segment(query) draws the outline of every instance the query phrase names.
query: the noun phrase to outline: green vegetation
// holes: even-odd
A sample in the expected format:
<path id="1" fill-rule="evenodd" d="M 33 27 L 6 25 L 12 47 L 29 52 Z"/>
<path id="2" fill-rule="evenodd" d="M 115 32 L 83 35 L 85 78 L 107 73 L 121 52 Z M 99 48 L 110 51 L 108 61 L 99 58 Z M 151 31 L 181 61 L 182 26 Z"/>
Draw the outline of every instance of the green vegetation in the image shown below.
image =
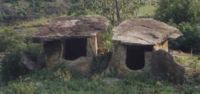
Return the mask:
<path id="1" fill-rule="evenodd" d="M 183 34 L 183 36 L 178 39 L 177 42 L 173 43 L 172 42 L 172 47 L 176 49 L 180 49 L 184 51 L 188 52 L 192 51 L 198 53 L 200 52 L 200 46 L 199 42 L 200 38 L 200 18 L 199 20 L 200 13 L 200 9 L 199 11 L 200 5 L 200 1 L 198 0 L 161 0 L 160 4 L 159 2 L 159 7 L 157 11 L 156 12 L 156 16 L 154 17 L 160 20 L 174 25 L 180 29 L 180 30 Z"/>
<path id="2" fill-rule="evenodd" d="M 99 77 L 87 78 L 75 78 L 71 77 L 70 73 L 65 70 L 61 69 L 51 70 L 44 70 L 46 69 L 39 71 L 34 73 L 30 75 L 27 75 L 18 80 L 10 82 L 7 86 L 3 87 L 0 89 L 0 93 L 7 94 L 60 94 L 95 94 L 126 94 L 178 94 L 176 93 L 183 94 L 198 94 L 200 89 L 200 85 L 189 85 L 175 86 L 171 84 L 164 82 L 155 81 L 151 79 L 145 79 L 148 78 L 142 75 L 133 76 L 123 79 L 110 78 L 106 78 L 103 76 Z"/>
<path id="3" fill-rule="evenodd" d="M 156 8 L 157 10 L 158 5 L 146 5 L 142 6 L 138 9 L 137 16 L 140 17 L 153 17 L 155 14 Z"/>
<path id="4" fill-rule="evenodd" d="M 200 6 L 198 5 L 200 4 L 199 0 L 191 0 L 193 1 L 189 0 L 161 0 L 160 4 L 159 2 L 159 7 L 156 13 L 156 18 L 157 18 L 163 21 L 168 22 L 172 22 L 178 24 L 184 22 L 188 22 L 199 23 L 200 19 L 199 20 L 200 11 L 198 10 Z"/>
<path id="5" fill-rule="evenodd" d="M 27 1 L 21 0 L 2 0 L 0 6 L 0 20 L 1 24 L 7 23 L 5 24 L 10 24 L 17 21 L 24 20 L 28 20 L 36 18 L 45 17 L 51 16 L 58 15 L 65 13 L 67 13 L 68 7 L 68 0 L 34 0 L 25 0 Z"/>
<path id="6" fill-rule="evenodd" d="M 151 4 L 145 2 L 145 0 L 118 0 L 118 9 L 119 13 L 116 12 L 116 6 L 113 0 L 93 0 L 93 2 L 90 0 L 2 0 L 0 3 L 0 72 L 0 94 L 95 94 L 167 94 L 200 94 L 200 81 L 199 77 L 200 71 L 200 56 L 197 55 L 193 56 L 175 56 L 175 58 L 178 63 L 186 68 L 187 78 L 185 84 L 181 85 L 176 85 L 170 84 L 164 81 L 158 81 L 143 75 L 130 75 L 130 77 L 119 79 L 113 78 L 101 72 L 105 69 L 106 63 L 111 54 L 109 53 L 104 56 L 100 56 L 94 59 L 95 64 L 93 64 L 92 70 L 94 75 L 88 78 L 82 77 L 79 75 L 71 73 L 70 71 L 62 67 L 51 70 L 38 68 L 37 70 L 31 71 L 26 68 L 22 63 L 21 59 L 24 53 L 31 58 L 36 63 L 42 66 L 44 62 L 43 61 L 41 45 L 37 45 L 29 42 L 26 38 L 31 35 L 50 20 L 58 16 L 102 15 L 107 17 L 111 22 L 114 25 L 123 20 L 136 17 L 155 17 L 155 18 L 173 25 L 179 28 L 184 35 L 174 42 L 170 42 L 170 46 L 175 49 L 179 49 L 187 52 L 200 53 L 200 46 L 199 42 L 200 38 L 200 10 L 199 12 L 200 4 L 199 0 L 160 0 L 159 4 L 155 3 Z M 111 38 L 112 34 L 110 27 L 109 32 L 103 33 L 104 46 L 107 48 L 111 48 L 112 44 Z"/>
<path id="7" fill-rule="evenodd" d="M 186 74 L 190 76 L 192 76 L 196 74 L 200 73 L 200 56 L 193 56 L 187 55 L 185 56 L 174 56 L 177 58 L 175 58 L 177 62 L 181 65 L 185 67 L 186 71 Z"/>
<path id="8" fill-rule="evenodd" d="M 24 53 L 25 54 L 30 57 L 33 61 L 37 62 L 38 64 L 42 62 L 42 59 L 38 60 L 40 57 L 41 59 L 41 53 L 42 53 L 40 45 L 31 43 L 27 41 L 23 35 L 18 32 L 13 32 L 12 29 L 5 28 L 0 31 L 0 42 L 1 46 L 0 47 L 0 51 L 1 55 L 3 55 L 1 59 L 0 57 L 0 65 L 1 71 L 0 69 L 1 80 L 5 81 L 5 82 L 16 79 L 17 78 L 21 75 L 28 73 L 28 71 L 23 64 L 21 60 L 21 59 Z"/>

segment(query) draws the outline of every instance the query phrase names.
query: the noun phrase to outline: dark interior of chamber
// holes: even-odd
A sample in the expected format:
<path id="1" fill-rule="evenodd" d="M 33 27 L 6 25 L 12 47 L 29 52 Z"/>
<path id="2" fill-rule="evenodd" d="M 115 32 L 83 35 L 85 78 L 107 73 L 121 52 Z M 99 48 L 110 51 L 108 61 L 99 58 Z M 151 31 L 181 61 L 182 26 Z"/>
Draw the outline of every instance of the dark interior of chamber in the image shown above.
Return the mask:
<path id="1" fill-rule="evenodd" d="M 69 38 L 71 39 L 66 39 L 64 43 L 64 54 L 63 52 L 64 59 L 70 60 L 74 60 L 82 56 L 86 56 L 87 52 L 87 39 L 85 38 Z"/>
<path id="2" fill-rule="evenodd" d="M 44 48 L 44 52 L 48 55 L 50 55 L 55 54 L 55 53 L 60 51 L 61 49 L 61 41 L 57 40 L 53 40 L 55 41 L 49 41 L 45 42 L 43 46 L 44 46 L 45 50 Z"/>
<path id="3" fill-rule="evenodd" d="M 145 52 L 150 51 L 154 50 L 153 49 L 153 46 L 151 45 L 144 45 L 146 46 L 140 45 L 133 46 L 131 45 L 127 45 L 126 59 L 126 63 L 127 67 L 133 70 L 138 70 L 144 68 L 145 64 Z"/>

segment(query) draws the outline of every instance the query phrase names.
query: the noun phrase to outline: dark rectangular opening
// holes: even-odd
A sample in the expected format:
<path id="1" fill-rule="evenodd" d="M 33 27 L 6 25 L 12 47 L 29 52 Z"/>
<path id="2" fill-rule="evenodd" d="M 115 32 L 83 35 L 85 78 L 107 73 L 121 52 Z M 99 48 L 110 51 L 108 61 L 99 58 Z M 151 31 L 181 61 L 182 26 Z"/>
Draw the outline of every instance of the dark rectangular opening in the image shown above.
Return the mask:
<path id="1" fill-rule="evenodd" d="M 151 45 L 144 45 L 146 46 L 141 45 L 131 46 L 132 45 L 127 45 L 126 62 L 127 67 L 133 70 L 138 70 L 144 68 L 145 64 L 145 52 L 150 51 L 154 50 L 153 49 L 153 46 Z"/>
<path id="2" fill-rule="evenodd" d="M 82 56 L 86 56 L 87 52 L 87 38 L 69 38 L 71 39 L 66 39 L 64 43 L 64 52 L 63 54 L 65 55 L 63 55 L 65 59 L 70 60 L 74 60 Z"/>
<path id="3" fill-rule="evenodd" d="M 59 40 L 52 40 L 54 41 L 49 41 L 45 42 L 43 46 L 44 46 L 44 52 L 48 55 L 52 55 L 56 53 L 61 51 L 61 41 Z"/>

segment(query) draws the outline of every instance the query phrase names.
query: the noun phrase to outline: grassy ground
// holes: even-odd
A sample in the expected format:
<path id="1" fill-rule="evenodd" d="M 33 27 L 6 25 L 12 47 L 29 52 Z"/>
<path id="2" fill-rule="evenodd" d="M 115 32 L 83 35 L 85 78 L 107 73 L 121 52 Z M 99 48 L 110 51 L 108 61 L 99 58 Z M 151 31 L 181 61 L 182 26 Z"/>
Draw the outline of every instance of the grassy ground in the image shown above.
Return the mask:
<path id="1" fill-rule="evenodd" d="M 149 78 L 142 75 L 135 76 L 131 76 L 123 79 L 110 78 L 106 77 L 98 76 L 90 78 L 77 77 L 75 78 L 72 77 L 69 72 L 64 71 L 66 72 L 60 71 L 59 69 L 57 70 L 51 71 L 43 70 L 30 74 L 26 76 L 22 77 L 18 80 L 10 82 L 7 86 L 5 86 L 0 89 L 0 94 L 199 94 L 200 92 L 200 85 L 193 85 L 185 84 L 180 86 L 176 86 L 165 82 L 160 82 L 150 79 L 146 79 Z"/>
<path id="2" fill-rule="evenodd" d="M 195 74 L 199 72 L 200 74 L 200 56 L 175 56 L 175 59 L 178 63 L 186 68 L 186 76 L 191 77 L 193 77 L 189 79 L 182 85 L 174 85 L 164 81 L 158 81 L 154 80 L 146 75 L 131 75 L 123 79 L 115 78 L 101 74 L 95 75 L 89 78 L 80 76 L 81 75 L 75 74 L 75 75 L 69 72 L 66 68 L 62 67 L 52 70 L 43 69 L 21 77 L 15 81 L 11 81 L 6 85 L 2 87 L 0 87 L 0 94 L 200 94 L 200 82 L 198 82 L 194 76 Z"/>
<path id="3" fill-rule="evenodd" d="M 190 73 L 195 73 L 200 72 L 200 56 L 192 56 L 188 55 L 186 56 L 175 56 L 175 58 L 176 62 L 177 62 L 184 67 L 185 67 L 187 72 Z"/>
<path id="4" fill-rule="evenodd" d="M 193 83 L 194 84 L 198 84 L 200 81 L 200 56 L 198 55 L 194 56 L 186 55 L 182 55 L 184 56 L 178 55 L 180 56 L 175 56 L 175 59 L 177 63 L 178 63 L 185 68 L 186 74 L 185 72 L 187 82 Z"/>

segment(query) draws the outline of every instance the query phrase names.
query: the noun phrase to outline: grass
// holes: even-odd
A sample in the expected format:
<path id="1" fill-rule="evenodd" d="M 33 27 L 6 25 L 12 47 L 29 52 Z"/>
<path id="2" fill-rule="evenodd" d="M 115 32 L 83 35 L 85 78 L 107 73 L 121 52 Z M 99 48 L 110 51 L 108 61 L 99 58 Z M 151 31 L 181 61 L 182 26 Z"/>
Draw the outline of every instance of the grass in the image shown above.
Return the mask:
<path id="1" fill-rule="evenodd" d="M 139 8 L 137 13 L 137 17 L 153 17 L 155 14 L 155 12 L 158 7 L 157 5 L 152 5 L 148 4 L 146 5 L 145 5 Z"/>
<path id="2" fill-rule="evenodd" d="M 25 82 L 27 81 L 22 82 L 18 81 L 10 83 L 8 86 L 2 88 L 1 94 L 14 94 L 12 93 L 19 94 L 67 94 L 65 93 L 72 94 L 119 94 L 172 94 L 183 93 L 192 92 L 188 94 L 197 94 L 200 92 L 199 90 L 199 86 L 195 86 L 197 87 L 195 88 L 191 86 L 185 86 L 177 87 L 172 85 L 166 84 L 159 86 L 161 85 L 156 85 L 156 82 L 152 82 L 148 80 L 144 82 L 133 78 L 131 79 L 125 79 L 115 83 L 109 84 L 106 83 L 101 80 L 91 80 L 84 78 L 86 79 L 73 79 L 69 81 L 64 82 L 59 80 L 55 81 L 46 80 L 40 81 L 31 81 Z"/>
<path id="3" fill-rule="evenodd" d="M 76 76 L 76 78 L 72 77 L 71 73 L 64 69 L 59 68 L 55 70 L 48 70 L 44 69 L 27 75 L 19 78 L 19 79 L 14 81 L 10 81 L 7 85 L 0 88 L 0 94 L 199 94 L 200 92 L 200 85 L 189 84 L 185 84 L 180 86 L 173 85 L 166 82 L 160 81 L 156 81 L 144 75 L 130 75 L 129 77 L 115 80 L 117 78 L 111 78 L 107 76 L 98 76 L 100 77 L 94 79 L 92 78 L 85 78 L 80 76 Z"/>
<path id="4" fill-rule="evenodd" d="M 51 18 L 50 16 L 50 18 L 46 18 L 42 17 L 43 18 L 36 19 L 29 21 L 21 21 L 15 24 L 3 26 L 0 26 L 0 32 L 7 30 L 12 30 L 10 31 L 16 32 L 23 36 L 27 36 L 25 37 L 32 35 L 34 31 L 35 32 L 38 31 L 38 28 L 41 27 L 41 26 L 46 24 Z"/>
<path id="5" fill-rule="evenodd" d="M 187 75 L 193 75 L 197 73 L 199 73 L 200 75 L 200 56 L 192 56 L 188 55 L 186 56 L 175 56 L 175 58 L 176 62 L 183 66 L 186 70 Z"/>
<path id="6" fill-rule="evenodd" d="M 129 81 L 131 80 L 125 80 L 121 81 L 111 84 L 107 84 L 101 80 L 90 80 L 85 78 L 83 79 L 72 79 L 68 81 L 56 80 L 50 80 L 50 78 L 48 79 L 44 79 L 40 80 L 32 79 L 28 81 L 17 81 L 9 83 L 8 86 L 2 88 L 2 94 L 7 94 L 11 93 L 11 94 L 15 92 L 15 94 L 57 94 L 62 94 L 66 93 L 71 94 L 95 94 L 93 93 L 100 94 L 121 94 L 123 93 L 128 94 L 134 91 L 135 93 L 136 94 L 140 92 L 144 92 L 143 94 L 146 92 L 151 91 L 152 93 L 155 89 L 156 88 L 153 83 L 149 85 L 145 84 L 141 82 L 136 82 L 135 80 Z M 141 88 L 144 91 L 140 91 Z M 172 92 L 171 90 L 168 92 Z M 126 91 L 123 90 L 126 89 Z M 160 89 L 161 91 L 163 90 L 161 89 Z M 167 92 L 169 91 L 164 91 Z"/>

